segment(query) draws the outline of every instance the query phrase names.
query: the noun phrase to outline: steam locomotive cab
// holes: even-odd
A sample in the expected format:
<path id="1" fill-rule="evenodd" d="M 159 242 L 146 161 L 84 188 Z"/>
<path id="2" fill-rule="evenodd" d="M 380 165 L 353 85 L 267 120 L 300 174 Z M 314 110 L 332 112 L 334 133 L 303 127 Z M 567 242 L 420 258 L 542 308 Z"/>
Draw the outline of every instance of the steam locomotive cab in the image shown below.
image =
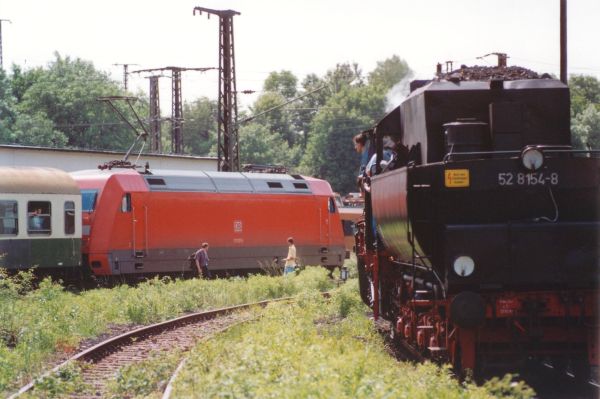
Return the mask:
<path id="1" fill-rule="evenodd" d="M 463 368 L 476 368 L 492 358 L 514 359 L 524 356 L 553 356 L 563 362 L 576 361 L 585 366 L 597 367 L 599 248 L 600 158 L 592 151 L 572 150 L 570 139 L 569 90 L 563 83 L 549 78 L 507 81 L 432 81 L 413 91 L 407 99 L 373 128 L 372 137 L 380 154 L 385 136 L 395 143 L 395 158 L 387 165 L 379 166 L 366 191 L 366 220 L 358 236 L 361 294 L 374 310 L 394 322 L 394 333 L 428 355 L 447 359 Z"/>

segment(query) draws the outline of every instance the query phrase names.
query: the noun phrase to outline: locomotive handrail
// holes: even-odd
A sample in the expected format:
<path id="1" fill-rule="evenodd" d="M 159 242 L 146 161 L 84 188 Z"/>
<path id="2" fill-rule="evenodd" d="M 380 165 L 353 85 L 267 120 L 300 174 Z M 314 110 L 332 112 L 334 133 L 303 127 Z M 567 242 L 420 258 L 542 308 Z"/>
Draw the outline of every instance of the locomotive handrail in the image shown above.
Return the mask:
<path id="1" fill-rule="evenodd" d="M 518 150 L 512 150 L 508 151 L 487 151 L 465 152 L 452 152 L 448 153 L 444 156 L 443 161 L 445 163 L 449 162 L 451 157 L 458 156 L 478 156 L 501 155 L 520 155 L 522 151 Z M 600 150 L 586 150 L 568 149 L 560 148 L 560 149 L 548 147 L 541 147 L 544 153 L 557 153 L 580 154 L 596 154 L 600 155 Z"/>
<path id="2" fill-rule="evenodd" d="M 443 162 L 446 163 L 454 156 L 473 156 L 477 155 L 477 156 L 500 155 L 517 155 L 521 153 L 521 151 L 510 150 L 512 151 L 488 151 L 466 152 L 451 152 L 446 154 L 443 159 Z"/>
<path id="3" fill-rule="evenodd" d="M 402 262 L 397 260 L 392 263 L 403 266 L 410 267 L 421 270 L 427 272 L 431 272 L 438 281 L 441 289 L 443 298 L 446 298 L 446 291 L 443 283 L 433 267 L 425 265 L 422 265 L 415 263 Z M 417 279 L 417 276 L 404 276 L 413 279 Z M 426 283 L 429 284 L 434 285 L 431 283 Z"/>
<path id="4" fill-rule="evenodd" d="M 431 269 L 432 268 L 425 266 L 427 265 L 423 265 L 415 263 L 403 262 L 395 260 L 392 262 L 398 265 L 409 267 L 414 267 L 423 271 L 425 271 L 429 272 Z"/>

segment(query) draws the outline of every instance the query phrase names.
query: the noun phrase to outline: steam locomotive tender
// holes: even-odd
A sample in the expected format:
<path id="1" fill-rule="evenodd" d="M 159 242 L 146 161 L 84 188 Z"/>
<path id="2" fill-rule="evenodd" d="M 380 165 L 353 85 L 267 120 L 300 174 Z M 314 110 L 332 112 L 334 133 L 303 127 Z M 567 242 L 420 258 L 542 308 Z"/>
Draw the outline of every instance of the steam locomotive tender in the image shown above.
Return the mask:
<path id="1" fill-rule="evenodd" d="M 429 357 L 451 362 L 457 370 L 473 369 L 476 373 L 486 366 L 533 358 L 549 359 L 556 368 L 568 368 L 584 380 L 598 368 L 598 349 L 600 162 L 597 152 L 571 148 L 569 87 L 557 80 L 545 79 L 467 81 L 456 78 L 412 82 L 410 96 L 369 131 L 371 142 L 381 160 L 386 136 L 395 144 L 395 156 L 387 165 L 380 164 L 365 188 L 365 220 L 360 222 L 356 238 L 361 296 L 373 308 L 375 316 L 391 320 L 393 337 Z"/>

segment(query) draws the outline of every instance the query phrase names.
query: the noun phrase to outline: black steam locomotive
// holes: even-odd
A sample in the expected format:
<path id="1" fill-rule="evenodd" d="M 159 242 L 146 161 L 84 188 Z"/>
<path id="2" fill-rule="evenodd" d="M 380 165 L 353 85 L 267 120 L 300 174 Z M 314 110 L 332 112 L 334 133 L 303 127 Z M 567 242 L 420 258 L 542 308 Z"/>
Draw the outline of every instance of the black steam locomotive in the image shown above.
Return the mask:
<path id="1" fill-rule="evenodd" d="M 576 150 L 571 147 L 569 87 L 552 78 L 515 79 L 496 71 L 478 80 L 466 68 L 431 81 L 414 81 L 408 98 L 369 131 L 372 152 L 384 160 L 385 144 L 395 151 L 391 160 L 376 164 L 373 176 L 365 179 L 365 220 L 359 223 L 356 241 L 361 296 L 377 316 L 392 320 L 392 336 L 428 357 L 450 362 L 456 369 L 480 371 L 482 367 L 535 357 L 551 361 L 556 368 L 569 368 L 583 379 L 598 368 L 598 315 L 600 263 L 600 153 L 590 150 Z"/>

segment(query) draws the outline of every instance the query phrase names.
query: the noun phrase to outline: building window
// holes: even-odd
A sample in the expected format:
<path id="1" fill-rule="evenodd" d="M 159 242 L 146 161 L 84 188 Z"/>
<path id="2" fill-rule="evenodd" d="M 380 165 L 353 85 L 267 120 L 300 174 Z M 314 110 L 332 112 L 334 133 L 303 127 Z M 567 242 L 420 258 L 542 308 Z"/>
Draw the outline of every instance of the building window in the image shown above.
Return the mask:
<path id="1" fill-rule="evenodd" d="M 64 204 L 64 212 L 65 234 L 69 235 L 73 235 L 75 232 L 75 205 L 73 201 L 66 201 Z"/>
<path id="2" fill-rule="evenodd" d="M 28 204 L 28 234 L 43 234 L 47 235 L 51 234 L 51 205 L 49 201 L 30 201 Z"/>
<path id="3" fill-rule="evenodd" d="M 0 200 L 0 235 L 18 235 L 18 206 L 17 201 L 9 200 Z"/>

